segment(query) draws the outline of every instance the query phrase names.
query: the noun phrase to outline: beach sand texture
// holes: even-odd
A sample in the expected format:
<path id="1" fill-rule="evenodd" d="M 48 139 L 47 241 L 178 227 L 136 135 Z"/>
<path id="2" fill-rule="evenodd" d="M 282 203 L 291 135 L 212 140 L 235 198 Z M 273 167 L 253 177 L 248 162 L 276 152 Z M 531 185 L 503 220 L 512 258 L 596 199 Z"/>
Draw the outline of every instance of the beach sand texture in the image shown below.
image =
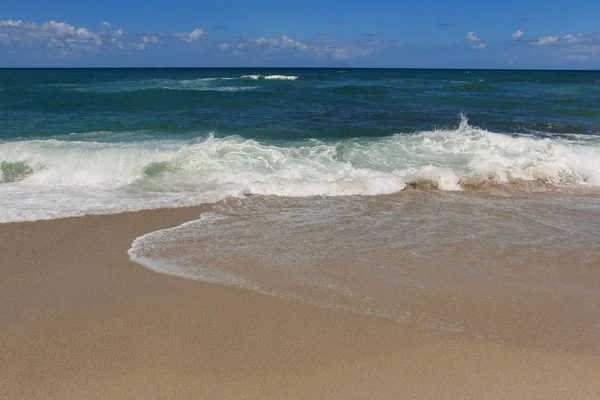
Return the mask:
<path id="1" fill-rule="evenodd" d="M 563 351 L 531 346 L 500 346 L 457 333 L 434 330 L 411 323 L 399 323 L 383 318 L 319 308 L 301 302 L 257 294 L 247 290 L 203 283 L 157 274 L 129 260 L 127 252 L 133 240 L 142 234 L 196 219 L 206 206 L 0 225 L 0 399 L 430 399 L 600 399 L 600 355 L 594 351 Z M 440 299 L 429 307 L 444 307 L 444 299 Z M 592 277 L 597 280 L 600 269 L 594 269 Z M 511 325 L 516 333 L 522 328 L 516 323 Z M 502 307 L 498 308 L 496 317 L 502 319 Z"/>

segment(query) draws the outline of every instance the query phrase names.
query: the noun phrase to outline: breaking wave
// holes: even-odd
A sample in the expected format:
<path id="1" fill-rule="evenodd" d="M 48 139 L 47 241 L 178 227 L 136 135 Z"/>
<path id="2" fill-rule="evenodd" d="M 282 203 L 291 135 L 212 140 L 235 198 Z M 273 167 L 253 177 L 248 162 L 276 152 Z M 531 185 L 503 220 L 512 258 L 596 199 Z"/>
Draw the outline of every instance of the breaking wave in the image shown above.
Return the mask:
<path id="1" fill-rule="evenodd" d="M 245 75 L 240 78 L 246 79 L 259 80 L 297 80 L 298 76 L 275 75 Z"/>
<path id="2" fill-rule="evenodd" d="M 94 213 L 108 213 L 147 208 L 170 207 L 213 202 L 229 197 L 241 197 L 252 194 L 295 197 L 314 196 L 380 195 L 396 193 L 406 188 L 424 190 L 471 190 L 506 184 L 541 184 L 548 187 L 600 187 L 600 141 L 574 135 L 564 139 L 500 134 L 472 127 L 464 117 L 457 129 L 427 131 L 374 139 L 356 139 L 334 142 L 312 140 L 290 143 L 260 142 L 233 136 L 217 138 L 211 135 L 199 141 L 152 141 L 125 143 L 107 143 L 51 140 L 37 140 L 0 143 L 0 190 L 6 205 L 0 213 L 0 221 L 30 220 Z"/>
<path id="3" fill-rule="evenodd" d="M 82 92 L 114 93 L 156 89 L 186 91 L 227 91 L 232 92 L 252 90 L 260 87 L 258 86 L 236 86 L 236 82 L 242 85 L 249 80 L 256 81 L 292 81 L 298 79 L 298 76 L 275 75 L 245 75 L 237 77 L 213 77 L 193 79 L 155 79 L 134 81 L 114 82 L 91 86 L 77 86 L 70 89 L 72 90 Z"/>

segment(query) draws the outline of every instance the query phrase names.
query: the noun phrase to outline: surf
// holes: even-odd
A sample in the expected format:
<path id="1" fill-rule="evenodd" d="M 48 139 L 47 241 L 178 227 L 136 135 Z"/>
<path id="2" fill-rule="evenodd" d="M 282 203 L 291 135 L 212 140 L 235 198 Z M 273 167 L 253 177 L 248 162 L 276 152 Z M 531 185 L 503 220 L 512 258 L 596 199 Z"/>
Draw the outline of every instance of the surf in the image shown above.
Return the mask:
<path id="1" fill-rule="evenodd" d="M 0 144 L 0 188 L 11 201 L 10 190 L 28 198 L 33 196 L 40 209 L 53 209 L 52 215 L 70 216 L 68 209 L 80 212 L 113 212 L 164 206 L 168 204 L 162 197 L 178 204 L 212 203 L 228 197 L 259 195 L 291 197 L 324 196 L 365 196 L 388 195 L 407 189 L 420 189 L 450 191 L 477 190 L 508 184 L 524 190 L 532 185 L 545 189 L 575 187 L 592 189 L 600 185 L 600 141 L 588 137 L 544 138 L 520 134 L 501 134 L 470 126 L 465 116 L 456 129 L 403 133 L 375 139 L 358 138 L 338 141 L 307 140 L 295 141 L 260 141 L 234 136 L 217 137 L 211 134 L 203 138 L 184 140 L 148 140 L 123 143 L 58 140 L 7 141 Z M 2 221 L 20 220 L 14 213 L 23 207 L 14 199 L 14 209 L 5 209 L 0 215 Z M 101 204 L 86 208 L 99 193 L 111 200 L 112 207 L 104 209 Z M 60 193 L 65 190 L 75 197 L 75 206 L 60 206 Z M 32 214 L 30 218 L 43 218 L 49 216 L 42 211 Z M 46 200 L 40 193 L 53 194 Z"/>

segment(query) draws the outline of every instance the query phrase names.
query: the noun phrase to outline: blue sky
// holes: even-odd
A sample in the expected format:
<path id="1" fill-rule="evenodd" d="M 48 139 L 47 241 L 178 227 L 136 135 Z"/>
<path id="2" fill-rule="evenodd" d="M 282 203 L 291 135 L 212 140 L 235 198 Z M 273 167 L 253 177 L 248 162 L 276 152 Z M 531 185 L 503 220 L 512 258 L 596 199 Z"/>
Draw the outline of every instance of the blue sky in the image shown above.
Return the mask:
<path id="1" fill-rule="evenodd" d="M 600 1 L 544 1 L 540 0 L 491 2 L 473 1 L 450 2 L 441 0 L 423 1 L 324 1 L 306 0 L 302 2 L 232 0 L 219 2 L 111 0 L 87 2 L 64 0 L 59 3 L 21 0 L 5 3 L 0 11 L 0 66 L 298 66 L 408 67 L 467 68 L 567 68 L 600 69 Z"/>

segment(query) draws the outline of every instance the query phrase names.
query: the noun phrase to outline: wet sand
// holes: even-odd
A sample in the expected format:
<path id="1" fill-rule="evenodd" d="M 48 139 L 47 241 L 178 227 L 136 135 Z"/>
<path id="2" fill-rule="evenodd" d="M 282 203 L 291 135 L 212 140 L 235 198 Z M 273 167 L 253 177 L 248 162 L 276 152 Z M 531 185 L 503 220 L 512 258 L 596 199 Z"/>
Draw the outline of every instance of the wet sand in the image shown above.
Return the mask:
<path id="1" fill-rule="evenodd" d="M 200 283 L 154 273 L 128 260 L 127 252 L 133 240 L 142 234 L 196 218 L 203 209 L 199 207 L 0 225 L 0 399 L 325 399 L 397 399 L 408 398 L 433 399 L 600 399 L 600 355 L 591 351 L 555 351 L 532 347 L 508 348 L 481 342 L 461 334 L 436 331 L 375 317 L 318 308 L 295 301 L 266 296 L 241 289 Z M 439 307 L 445 307 L 445 299 L 439 298 Z"/>

